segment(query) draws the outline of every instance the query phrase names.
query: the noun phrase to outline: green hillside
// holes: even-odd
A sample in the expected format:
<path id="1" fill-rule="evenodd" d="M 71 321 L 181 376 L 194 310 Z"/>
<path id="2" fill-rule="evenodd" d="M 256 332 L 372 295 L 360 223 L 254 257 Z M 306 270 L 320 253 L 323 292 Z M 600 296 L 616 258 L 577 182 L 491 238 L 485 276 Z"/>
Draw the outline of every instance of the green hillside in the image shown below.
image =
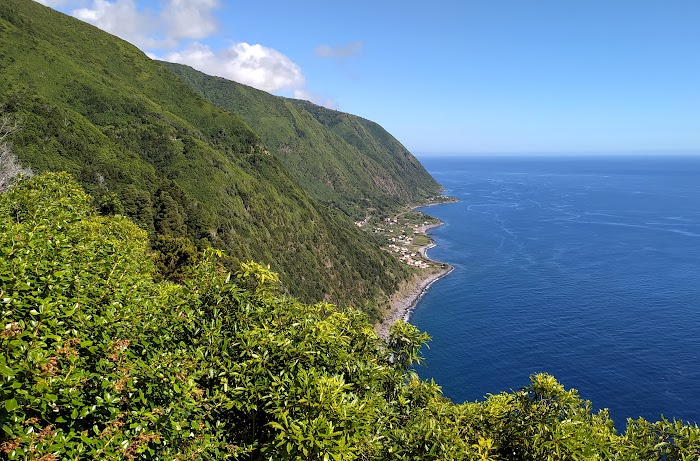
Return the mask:
<path id="1" fill-rule="evenodd" d="M 419 380 L 412 370 L 426 336 L 404 322 L 395 324 L 388 344 L 381 342 L 364 315 L 354 310 L 339 312 L 327 303 L 307 305 L 279 294 L 274 273 L 257 263 L 246 263 L 230 274 L 213 251 L 206 253 L 185 285 L 156 281 L 146 233 L 123 217 L 100 217 L 89 204 L 90 199 L 66 173 L 51 173 L 22 181 L 0 199 L 0 460 L 168 460 L 451 461 L 540 461 L 545 460 L 696 461 L 700 455 L 700 428 L 679 422 L 628 420 L 626 432 L 617 432 L 606 410 L 593 412 L 593 405 L 546 374 L 533 375 L 527 388 L 457 405 L 442 396 L 437 384 Z"/>
<path id="2" fill-rule="evenodd" d="M 278 97 L 242 84 L 204 74 L 184 65 L 162 62 L 166 67 L 176 73 L 185 82 L 214 104 L 239 116 L 260 136 L 271 153 L 280 160 L 294 178 L 317 199 L 340 208 L 355 218 L 363 217 L 368 207 L 383 211 L 408 203 L 418 203 L 438 193 L 440 187 L 410 152 L 379 125 L 359 117 L 329 109 L 304 101 Z"/>
<path id="3" fill-rule="evenodd" d="M 324 300 L 359 305 L 368 300 L 380 300 L 408 276 L 406 268 L 380 250 L 367 234 L 358 231 L 348 218 L 317 203 L 269 152 L 263 141 L 242 119 L 211 104 L 181 82 L 179 78 L 133 46 L 94 27 L 28 0 L 4 0 L 0 5 L 0 107 L 3 116 L 19 121 L 23 128 L 9 140 L 19 160 L 37 172 L 58 170 L 72 173 L 95 199 L 104 214 L 124 213 L 146 229 L 162 256 L 165 276 L 179 279 L 186 273 L 196 248 L 211 246 L 227 250 L 231 266 L 248 259 L 264 262 L 279 272 L 289 292 L 305 301 Z"/>

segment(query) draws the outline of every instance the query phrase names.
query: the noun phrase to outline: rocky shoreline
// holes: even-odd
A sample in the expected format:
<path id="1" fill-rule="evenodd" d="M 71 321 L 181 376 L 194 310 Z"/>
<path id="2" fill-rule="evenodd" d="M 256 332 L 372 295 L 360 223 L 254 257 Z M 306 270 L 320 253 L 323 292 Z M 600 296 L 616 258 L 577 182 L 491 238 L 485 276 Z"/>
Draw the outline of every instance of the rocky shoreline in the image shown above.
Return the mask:
<path id="1" fill-rule="evenodd" d="M 389 307 L 384 314 L 384 320 L 375 324 L 375 330 L 380 338 L 387 340 L 389 336 L 389 330 L 392 324 L 399 320 L 408 321 L 412 311 L 418 301 L 421 297 L 433 283 L 451 272 L 453 267 L 449 266 L 435 270 L 428 274 L 417 274 L 411 279 L 403 284 L 395 294 L 390 298 Z"/>
<path id="2" fill-rule="evenodd" d="M 383 313 L 383 320 L 375 323 L 374 328 L 379 337 L 386 341 L 389 337 L 389 331 L 392 324 L 399 320 L 408 321 L 415 306 L 422 296 L 434 282 L 449 274 L 454 268 L 448 264 L 430 259 L 426 254 L 427 250 L 435 246 L 435 242 L 430 237 L 430 243 L 417 249 L 423 258 L 436 265 L 429 269 L 422 269 L 410 279 L 401 284 L 399 288 L 389 299 L 387 308 Z M 419 226 L 414 229 L 415 234 L 427 236 L 427 230 L 443 225 L 443 222 L 436 222 Z M 449 201 L 432 202 L 410 207 L 411 211 L 426 207 L 458 201 L 449 196 Z"/>
<path id="3" fill-rule="evenodd" d="M 389 306 L 384 313 L 383 321 L 375 323 L 375 330 L 380 338 L 387 340 L 389 336 L 389 330 L 392 324 L 399 320 L 408 321 L 412 311 L 418 301 L 431 285 L 438 280 L 451 272 L 455 268 L 446 264 L 442 264 L 442 267 L 437 267 L 417 273 L 410 279 L 402 284 L 396 292 L 390 297 Z M 415 230 L 417 234 L 426 235 L 427 230 L 441 225 L 444 223 L 436 223 L 423 226 Z M 426 255 L 427 250 L 435 246 L 434 242 L 422 247 L 418 250 L 424 258 L 429 259 Z M 437 260 L 432 262 L 440 264 Z"/>

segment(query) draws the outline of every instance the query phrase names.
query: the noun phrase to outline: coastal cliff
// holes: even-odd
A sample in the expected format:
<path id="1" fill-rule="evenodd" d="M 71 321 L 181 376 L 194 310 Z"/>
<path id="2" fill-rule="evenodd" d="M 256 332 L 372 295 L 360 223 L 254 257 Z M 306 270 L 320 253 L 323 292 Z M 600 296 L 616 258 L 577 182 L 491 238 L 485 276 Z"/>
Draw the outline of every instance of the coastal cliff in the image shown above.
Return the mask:
<path id="1" fill-rule="evenodd" d="M 247 260 L 261 261 L 279 274 L 287 293 L 307 302 L 328 301 L 343 306 L 356 306 L 376 318 L 379 307 L 414 271 L 381 249 L 376 237 L 352 224 L 369 210 L 389 213 L 412 201 L 424 201 L 440 187 L 404 147 L 376 124 L 350 115 L 283 98 L 154 61 L 133 46 L 94 27 L 28 0 L 10 0 L 0 3 L 0 116 L 22 126 L 7 141 L 19 163 L 37 172 L 69 171 L 93 197 L 103 215 L 126 215 L 146 230 L 159 259 L 159 267 L 166 280 L 183 281 L 203 248 L 224 249 L 230 269 Z M 190 72 L 204 83 L 194 88 L 167 69 Z M 275 115 L 269 123 L 255 123 L 266 112 Z M 202 93 L 212 96 L 224 109 L 203 98 Z M 361 134 L 352 139 L 346 134 L 349 127 Z M 222 85 L 224 93 L 212 93 L 211 86 Z M 237 104 L 222 104 L 221 94 Z"/>

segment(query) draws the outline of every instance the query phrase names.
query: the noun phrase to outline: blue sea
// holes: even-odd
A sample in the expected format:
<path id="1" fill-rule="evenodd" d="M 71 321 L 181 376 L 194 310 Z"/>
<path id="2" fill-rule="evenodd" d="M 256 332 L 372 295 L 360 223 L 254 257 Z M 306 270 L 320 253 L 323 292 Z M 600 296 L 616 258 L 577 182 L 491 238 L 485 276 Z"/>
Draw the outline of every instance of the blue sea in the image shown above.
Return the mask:
<path id="1" fill-rule="evenodd" d="M 420 157 L 426 169 L 460 202 L 424 208 L 425 212 L 444 221 L 445 225 L 430 231 L 438 245 L 429 251 L 429 257 L 451 264 L 456 270 L 434 284 L 419 301 L 409 321 L 433 337 L 424 353 L 427 366 L 417 368 L 422 378 L 434 378 L 446 396 L 457 402 L 480 400 L 487 394 L 518 389 L 528 384 L 530 374 L 546 371 L 593 403 L 593 409 L 608 408 L 619 430 L 624 430 L 627 417 L 657 420 L 662 416 L 700 423 L 700 157 L 685 156 L 565 157 Z"/>

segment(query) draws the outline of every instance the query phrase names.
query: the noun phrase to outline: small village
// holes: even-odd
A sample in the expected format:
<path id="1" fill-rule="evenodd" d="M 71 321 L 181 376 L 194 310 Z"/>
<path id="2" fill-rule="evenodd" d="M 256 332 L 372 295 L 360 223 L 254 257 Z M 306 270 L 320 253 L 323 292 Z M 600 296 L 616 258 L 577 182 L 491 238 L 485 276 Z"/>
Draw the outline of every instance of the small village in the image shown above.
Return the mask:
<path id="1" fill-rule="evenodd" d="M 357 226 L 384 238 L 383 249 L 397 256 L 401 261 L 410 266 L 420 269 L 440 268 L 443 264 L 433 261 L 426 256 L 426 250 L 433 246 L 433 241 L 426 233 L 428 229 L 439 226 L 441 221 L 415 209 L 399 213 L 392 217 L 379 217 L 368 214 L 364 220 L 354 222 Z M 446 203 L 454 200 L 450 197 L 438 196 L 430 200 L 429 204 Z"/>

